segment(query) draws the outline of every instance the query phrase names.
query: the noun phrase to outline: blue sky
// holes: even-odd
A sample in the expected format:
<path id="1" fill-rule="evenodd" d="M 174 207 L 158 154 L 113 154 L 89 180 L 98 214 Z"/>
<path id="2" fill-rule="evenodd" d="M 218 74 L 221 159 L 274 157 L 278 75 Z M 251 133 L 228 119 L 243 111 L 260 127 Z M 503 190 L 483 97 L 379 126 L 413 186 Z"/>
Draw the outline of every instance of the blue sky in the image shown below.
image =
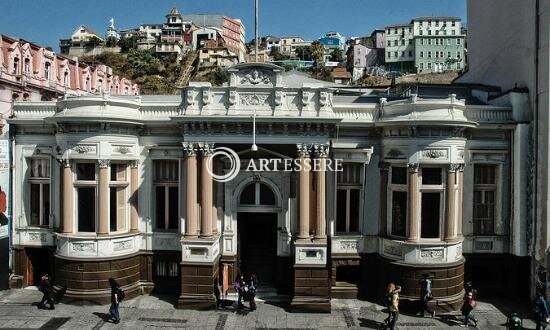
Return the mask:
<path id="1" fill-rule="evenodd" d="M 58 39 L 68 37 L 79 24 L 86 24 L 100 34 L 104 34 L 110 17 L 114 17 L 117 28 L 121 29 L 134 27 L 142 23 L 150 23 L 163 22 L 165 15 L 174 4 L 182 13 L 222 13 L 229 16 L 242 19 L 247 30 L 246 37 L 247 41 L 254 37 L 254 19 L 253 0 L 99 0 L 2 0 L 1 8 L 0 33 L 22 38 L 58 50 Z M 310 40 L 319 37 L 329 30 L 339 31 L 347 37 L 367 35 L 375 28 L 391 24 L 407 22 L 413 17 L 418 16 L 445 15 L 458 16 L 466 21 L 466 0 L 260 0 L 260 35 L 301 35 Z"/>

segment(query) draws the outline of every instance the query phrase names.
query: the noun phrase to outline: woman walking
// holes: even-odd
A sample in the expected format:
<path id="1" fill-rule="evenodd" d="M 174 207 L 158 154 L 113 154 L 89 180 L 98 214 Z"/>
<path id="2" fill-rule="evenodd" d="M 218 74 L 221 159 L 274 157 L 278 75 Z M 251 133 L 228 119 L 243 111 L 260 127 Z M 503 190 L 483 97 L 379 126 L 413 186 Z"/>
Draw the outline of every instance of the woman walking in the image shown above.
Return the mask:
<path id="1" fill-rule="evenodd" d="M 242 302 L 245 286 L 244 276 L 240 274 L 238 274 L 235 281 L 234 286 L 234 288 L 238 296 L 238 304 L 237 308 L 240 309 L 244 307 Z"/>
<path id="2" fill-rule="evenodd" d="M 472 291 L 468 292 L 467 292 L 461 311 L 465 318 L 464 320 L 464 324 L 462 326 L 466 327 L 469 326 L 469 321 L 472 320 L 475 327 L 476 325 L 477 327 L 477 321 L 474 316 L 473 311 L 477 304 L 475 300 L 474 295 Z"/>
<path id="3" fill-rule="evenodd" d="M 389 329 L 394 330 L 398 319 L 399 313 L 399 307 L 398 309 L 399 301 L 399 294 L 401 291 L 401 287 L 397 286 L 393 283 L 389 283 L 387 287 L 387 298 L 389 306 L 388 307 L 389 311 L 389 315 L 385 322 Z"/>

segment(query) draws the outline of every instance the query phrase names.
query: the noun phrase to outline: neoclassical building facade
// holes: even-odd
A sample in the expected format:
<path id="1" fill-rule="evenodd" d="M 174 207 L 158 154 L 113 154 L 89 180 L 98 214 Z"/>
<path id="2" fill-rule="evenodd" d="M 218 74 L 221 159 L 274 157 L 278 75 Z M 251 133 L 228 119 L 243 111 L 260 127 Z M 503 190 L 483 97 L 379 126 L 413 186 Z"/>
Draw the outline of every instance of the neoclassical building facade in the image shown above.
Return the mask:
<path id="1" fill-rule="evenodd" d="M 130 295 L 148 292 L 166 292 L 178 297 L 179 308 L 207 308 L 215 306 L 216 296 L 230 291 L 237 273 L 257 273 L 263 288 L 288 296 L 292 309 L 330 311 L 330 298 L 377 298 L 391 280 L 403 286 L 402 300 L 415 301 L 419 295 L 419 281 L 426 272 L 433 278 L 434 302 L 441 308 L 452 309 L 462 302 L 464 279 L 476 281 L 480 287 L 515 288 L 525 258 L 515 253 L 517 245 L 527 244 L 522 212 L 528 212 L 529 196 L 525 187 L 529 174 L 528 124 L 520 119 L 525 106 L 523 93 L 511 92 L 483 102 L 489 91 L 466 86 L 436 87 L 405 96 L 391 97 L 327 87 L 321 83 L 299 82 L 280 67 L 268 64 L 239 64 L 230 69 L 230 83 L 222 88 L 193 82 L 178 96 L 88 96 L 51 101 L 15 103 L 13 119 L 13 211 L 14 273 L 12 283 L 31 286 L 41 271 L 51 272 L 57 284 L 66 287 L 66 297 L 100 302 L 109 300 L 108 277 L 115 277 Z M 220 150 L 235 151 L 237 163 L 220 154 Z M 229 182 L 219 181 L 219 176 L 235 173 Z"/>

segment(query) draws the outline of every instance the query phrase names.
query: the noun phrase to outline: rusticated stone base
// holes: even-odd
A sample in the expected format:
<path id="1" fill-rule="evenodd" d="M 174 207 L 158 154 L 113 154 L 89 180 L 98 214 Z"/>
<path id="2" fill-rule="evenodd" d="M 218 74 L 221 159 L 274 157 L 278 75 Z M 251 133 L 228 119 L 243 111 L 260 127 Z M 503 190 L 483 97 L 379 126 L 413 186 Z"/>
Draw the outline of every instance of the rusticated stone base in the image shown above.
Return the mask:
<path id="1" fill-rule="evenodd" d="M 213 309 L 217 307 L 217 300 L 219 296 L 218 285 L 219 261 L 217 260 L 212 264 L 195 264 L 181 263 L 181 293 L 178 302 L 177 307 L 181 309 L 189 309 L 200 310 Z"/>
<path id="2" fill-rule="evenodd" d="M 454 311 L 459 309 L 462 303 L 464 282 L 464 260 L 453 263 L 441 265 L 431 264 L 407 264 L 391 260 L 381 257 L 380 272 L 380 299 L 384 297 L 386 285 L 391 282 L 402 287 L 400 298 L 400 306 L 405 310 L 416 311 L 419 307 L 419 299 L 421 292 L 421 280 L 424 274 L 429 273 L 432 280 L 432 291 L 434 298 L 429 304 L 438 311 Z"/>
<path id="3" fill-rule="evenodd" d="M 331 309 L 330 298 L 330 286 L 329 271 L 326 267 L 304 266 L 294 265 L 294 296 L 291 303 L 291 310 L 298 312 L 323 312 L 330 313 Z"/>
<path id="4" fill-rule="evenodd" d="M 110 287 L 108 279 L 113 277 L 125 291 L 127 300 L 141 294 L 140 275 L 140 257 L 137 253 L 136 255 L 110 259 L 78 260 L 66 259 L 55 255 L 55 284 L 66 289 L 63 299 L 70 302 L 108 304 L 110 301 Z"/>

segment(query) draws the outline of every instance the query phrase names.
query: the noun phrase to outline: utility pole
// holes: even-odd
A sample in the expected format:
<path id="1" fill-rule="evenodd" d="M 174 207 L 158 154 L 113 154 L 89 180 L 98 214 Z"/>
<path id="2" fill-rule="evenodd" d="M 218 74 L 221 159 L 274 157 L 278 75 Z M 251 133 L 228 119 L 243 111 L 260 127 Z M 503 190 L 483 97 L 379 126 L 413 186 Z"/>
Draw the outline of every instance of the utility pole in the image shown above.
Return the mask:
<path id="1" fill-rule="evenodd" d="M 258 0 L 254 0 L 255 2 L 255 62 L 258 62 L 259 60 L 258 54 L 259 50 L 259 45 L 258 47 L 259 42 L 258 37 L 258 16 L 259 18 L 258 11 Z"/>

